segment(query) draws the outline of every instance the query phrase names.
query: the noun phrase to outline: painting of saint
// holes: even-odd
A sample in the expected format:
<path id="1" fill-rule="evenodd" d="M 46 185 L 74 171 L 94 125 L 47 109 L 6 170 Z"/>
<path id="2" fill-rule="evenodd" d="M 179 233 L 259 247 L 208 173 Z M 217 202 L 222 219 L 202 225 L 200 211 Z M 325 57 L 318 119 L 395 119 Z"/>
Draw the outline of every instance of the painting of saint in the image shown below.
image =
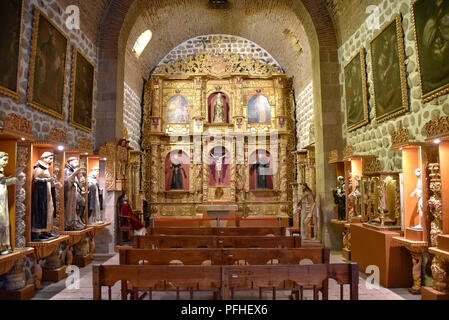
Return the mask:
<path id="1" fill-rule="evenodd" d="M 371 43 L 371 50 L 373 65 L 373 71 L 375 98 L 376 116 L 377 121 L 380 122 L 408 111 L 408 101 L 405 70 L 401 20 L 400 14 Z M 400 37 L 398 35 L 399 31 Z"/>
<path id="2" fill-rule="evenodd" d="M 258 150 L 251 155 L 249 164 L 250 172 L 250 190 L 273 190 L 273 171 L 271 167 L 271 156 L 269 152 L 265 150 Z"/>
<path id="3" fill-rule="evenodd" d="M 271 124 L 271 108 L 268 100 L 265 96 L 261 95 L 255 95 L 248 101 L 248 123 L 259 124 Z"/>
<path id="4" fill-rule="evenodd" d="M 420 70 L 422 95 L 425 103 L 439 96 L 449 93 L 449 0 L 418 0 L 413 2 L 412 6 L 413 10 L 413 17 Z"/>
<path id="5" fill-rule="evenodd" d="M 93 99 L 95 68 L 76 48 L 74 51 L 73 68 L 71 102 L 71 124 L 76 127 L 88 132 L 92 132 L 92 121 Z"/>
<path id="6" fill-rule="evenodd" d="M 0 1 L 0 92 L 14 98 L 18 98 L 18 79 L 19 65 L 21 30 L 23 4 L 23 0 L 10 0 L 6 1 Z"/>
<path id="7" fill-rule="evenodd" d="M 188 155 L 180 150 L 176 150 L 169 153 L 166 158 L 165 163 L 165 187 L 166 191 L 189 191 L 189 165 L 190 161 Z"/>
<path id="8" fill-rule="evenodd" d="M 64 118 L 63 106 L 64 102 L 64 92 L 66 76 L 66 66 L 68 50 L 68 41 L 65 35 L 60 31 L 36 8 L 34 27 L 36 37 L 33 38 L 33 48 L 32 53 L 29 91 L 29 104 L 33 107 L 61 119 Z"/>
<path id="9" fill-rule="evenodd" d="M 229 98 L 225 93 L 219 92 L 211 95 L 208 100 L 209 112 L 209 123 L 214 124 L 222 124 L 229 123 L 229 113 L 230 107 Z"/>
<path id="10" fill-rule="evenodd" d="M 215 187 L 219 187 L 217 186 L 223 187 L 230 186 L 231 181 L 230 180 L 230 152 L 223 147 L 216 147 L 212 149 L 209 155 L 210 158 L 209 163 L 209 185 Z"/>
<path id="11" fill-rule="evenodd" d="M 190 123 L 190 107 L 188 102 L 186 98 L 180 95 L 176 95 L 169 100 L 167 104 L 167 118 L 166 123 Z"/>
<path id="12" fill-rule="evenodd" d="M 352 131 L 368 123 L 368 109 L 367 94 L 366 79 L 365 56 L 364 50 L 363 50 L 355 56 L 346 66 L 344 71 L 345 77 L 346 108 L 347 122 L 347 131 Z"/>

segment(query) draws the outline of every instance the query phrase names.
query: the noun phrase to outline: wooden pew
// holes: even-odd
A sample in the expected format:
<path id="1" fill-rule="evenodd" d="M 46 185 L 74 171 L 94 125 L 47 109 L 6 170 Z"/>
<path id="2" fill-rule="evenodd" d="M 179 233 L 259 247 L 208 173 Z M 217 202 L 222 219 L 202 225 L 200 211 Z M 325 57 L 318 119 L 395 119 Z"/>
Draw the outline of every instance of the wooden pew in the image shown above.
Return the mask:
<path id="1" fill-rule="evenodd" d="M 186 288 L 190 293 L 190 298 L 193 299 L 193 291 L 214 291 L 214 300 L 221 296 L 221 290 L 222 266 L 158 266 L 154 265 L 150 266 L 114 265 L 93 265 L 93 300 L 102 300 L 102 287 L 108 286 L 108 298 L 112 301 L 111 288 L 119 281 L 128 282 L 130 288 L 132 288 L 132 299 L 137 299 L 139 291 L 149 292 L 149 298 L 152 299 L 152 293 L 154 289 L 159 290 L 161 281 L 166 284 L 168 290 L 172 291 L 171 285 L 176 288 L 177 296 L 178 301 L 181 288 Z M 122 296 L 122 300 L 127 298 Z"/>
<path id="2" fill-rule="evenodd" d="M 150 235 L 192 235 L 213 236 L 211 235 L 220 236 L 265 236 L 269 235 L 276 236 L 286 236 L 286 227 L 246 227 L 238 228 L 240 227 L 220 228 L 207 227 L 205 228 L 186 228 L 164 227 L 158 227 L 156 228 L 149 228 Z"/>
<path id="3" fill-rule="evenodd" d="M 236 288 L 246 288 L 250 285 L 255 288 L 264 288 L 269 287 L 273 288 L 275 300 L 276 287 L 280 284 L 286 281 L 293 281 L 299 289 L 295 294 L 295 300 L 303 299 L 303 289 L 307 287 L 312 287 L 314 292 L 313 296 L 314 300 L 319 300 L 319 289 L 323 289 L 322 300 L 328 300 L 328 279 L 335 279 L 340 286 L 340 297 L 343 301 L 343 289 L 344 285 L 350 285 L 350 300 L 358 300 L 358 294 L 359 272 L 358 264 L 322 264 L 318 265 L 304 265 L 286 266 L 282 265 L 272 266 L 231 266 L 223 267 L 223 300 L 234 300 L 234 292 Z"/>
<path id="4" fill-rule="evenodd" d="M 175 248 L 260 248 L 297 248 L 301 247 L 301 241 L 300 237 L 274 236 L 275 237 L 251 236 L 176 236 L 164 236 L 160 235 L 158 236 L 135 236 L 133 239 L 133 247 L 141 249 L 152 249 Z"/>
<path id="5" fill-rule="evenodd" d="M 308 259 L 314 264 L 329 264 L 330 258 L 330 249 L 312 248 L 285 248 L 281 249 L 273 248 L 256 248 L 246 249 L 240 248 L 242 249 L 223 249 L 223 265 L 236 265 L 240 264 L 251 265 L 265 265 L 269 264 L 290 265 L 300 264 L 303 260 Z"/>

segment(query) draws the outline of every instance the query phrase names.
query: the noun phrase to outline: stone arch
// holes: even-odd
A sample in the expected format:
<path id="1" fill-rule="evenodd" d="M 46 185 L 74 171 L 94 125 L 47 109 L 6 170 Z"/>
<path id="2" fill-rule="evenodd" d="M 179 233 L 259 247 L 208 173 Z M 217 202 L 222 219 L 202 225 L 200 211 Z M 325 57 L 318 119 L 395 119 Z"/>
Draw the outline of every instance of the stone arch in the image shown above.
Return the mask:
<path id="1" fill-rule="evenodd" d="M 287 3 L 302 24 L 307 35 L 311 51 L 316 137 L 316 167 L 324 170 L 317 169 L 317 199 L 321 204 L 324 216 L 323 221 L 328 223 L 334 214 L 331 197 L 328 193 L 329 186 L 334 184 L 334 171 L 327 164 L 327 153 L 336 148 L 342 150 L 343 140 L 341 133 L 341 123 L 342 113 L 340 103 L 339 69 L 336 32 L 330 15 L 327 9 L 325 0 L 272 0 L 277 3 L 282 4 Z M 111 0 L 101 23 L 99 35 L 98 99 L 96 114 L 97 119 L 105 119 L 101 123 L 97 123 L 96 149 L 108 141 L 114 140 L 121 135 L 123 119 L 123 102 L 124 72 L 126 48 L 134 23 L 141 13 L 142 6 L 147 0 Z M 331 233 L 326 231 L 325 244 L 334 248 L 338 247 L 337 242 L 329 238 Z M 294 64 L 295 60 L 289 61 Z"/>

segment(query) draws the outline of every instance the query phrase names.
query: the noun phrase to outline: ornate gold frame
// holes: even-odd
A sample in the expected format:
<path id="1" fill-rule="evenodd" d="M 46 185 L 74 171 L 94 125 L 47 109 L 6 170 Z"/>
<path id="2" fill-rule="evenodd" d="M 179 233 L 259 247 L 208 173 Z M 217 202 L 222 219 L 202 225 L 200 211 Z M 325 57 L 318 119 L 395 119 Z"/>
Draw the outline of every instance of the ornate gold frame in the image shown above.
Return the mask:
<path id="1" fill-rule="evenodd" d="M 370 48 L 372 60 L 373 81 L 374 97 L 374 108 L 376 115 L 376 119 L 378 123 L 386 121 L 403 114 L 409 110 L 409 104 L 407 88 L 407 81 L 405 61 L 404 44 L 402 25 L 402 15 L 399 13 L 396 17 L 385 26 L 370 43 Z M 391 112 L 377 118 L 376 88 L 374 78 L 374 54 L 372 45 L 380 35 L 382 35 L 384 31 L 390 27 L 394 23 L 396 23 L 396 33 L 398 44 L 398 51 L 400 68 L 400 72 L 402 99 L 402 106 Z"/>
<path id="2" fill-rule="evenodd" d="M 344 66 L 344 70 L 346 70 L 347 66 L 350 64 L 360 55 L 360 59 L 362 76 L 362 85 L 363 99 L 364 119 L 358 123 L 346 128 L 348 133 L 360 128 L 368 124 L 369 123 L 368 100 L 367 76 L 366 71 L 366 63 L 365 48 L 361 48 L 359 52 Z M 346 106 L 346 116 L 348 110 Z M 347 118 L 346 123 L 347 125 Z M 346 85 L 345 88 L 346 91 Z"/>
<path id="3" fill-rule="evenodd" d="M 70 109 L 70 118 L 69 122 L 72 126 L 82 130 L 88 133 L 92 133 L 92 128 L 94 109 L 93 111 L 94 104 L 95 98 L 94 100 L 95 91 L 96 69 L 95 65 L 81 52 L 74 46 L 73 53 L 72 63 L 71 86 Z M 78 52 L 92 67 L 94 71 L 93 76 L 92 107 L 91 127 L 89 128 L 75 122 L 74 119 L 75 95 L 76 79 L 77 57 Z"/>
<path id="4" fill-rule="evenodd" d="M 418 44 L 418 38 L 416 29 L 415 12 L 415 4 L 421 0 L 413 0 L 411 4 L 411 17 L 413 28 L 414 35 L 415 39 L 415 46 L 417 54 L 417 60 L 418 70 L 420 82 L 420 87 L 422 99 L 422 103 L 426 103 L 431 101 L 441 96 L 445 95 L 449 93 L 449 83 L 425 95 L 424 96 L 423 88 L 421 68 L 421 63 L 420 52 Z"/>
<path id="5" fill-rule="evenodd" d="M 69 51 L 70 43 L 67 37 L 38 7 L 34 6 L 35 14 L 33 23 L 32 40 L 32 45 L 30 63 L 30 67 L 28 95 L 28 105 L 40 111 L 62 120 L 64 120 L 65 116 L 64 104 L 64 96 L 63 100 L 62 115 L 38 103 L 33 101 L 33 90 L 34 84 L 35 68 L 37 49 L 37 41 L 39 25 L 39 20 L 41 15 L 65 38 L 67 42 L 66 49 L 66 57 L 64 65 L 64 95 L 65 97 L 65 93 L 67 84 L 67 68 L 69 61 Z"/>
<path id="6" fill-rule="evenodd" d="M 19 99 L 20 81 L 20 76 L 22 69 L 21 59 L 23 55 L 22 54 L 23 31 L 24 12 L 25 0 L 21 0 L 21 11 L 20 24 L 19 45 L 18 59 L 17 80 L 17 91 L 13 91 L 5 87 L 1 86 L 0 87 L 0 94 L 2 94 L 6 96 L 14 99 L 17 100 Z"/>

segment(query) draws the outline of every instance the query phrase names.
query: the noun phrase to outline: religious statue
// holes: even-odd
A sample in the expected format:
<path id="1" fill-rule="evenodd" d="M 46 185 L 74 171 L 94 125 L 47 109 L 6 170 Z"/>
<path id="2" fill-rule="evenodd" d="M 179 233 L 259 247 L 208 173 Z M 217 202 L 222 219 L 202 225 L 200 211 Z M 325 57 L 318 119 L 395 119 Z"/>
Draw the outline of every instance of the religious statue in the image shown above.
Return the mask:
<path id="1" fill-rule="evenodd" d="M 117 173 L 117 179 L 126 179 L 126 167 L 128 160 L 128 147 L 129 143 L 130 142 L 125 139 L 121 139 L 117 147 L 117 162 L 118 166 Z"/>
<path id="2" fill-rule="evenodd" d="M 267 177 L 269 174 L 269 161 L 268 157 L 264 156 L 259 156 L 258 154 L 258 159 L 256 163 L 251 166 L 251 170 L 256 171 L 257 179 L 257 189 L 268 189 Z"/>
<path id="3" fill-rule="evenodd" d="M 187 180 L 187 175 L 177 154 L 176 156 L 175 154 L 174 158 L 171 163 L 170 168 L 172 171 L 171 187 L 170 190 L 183 190 L 183 181 L 182 174 Z"/>
<path id="4" fill-rule="evenodd" d="M 213 111 L 212 116 L 212 123 L 225 123 L 226 121 L 225 113 L 226 111 L 225 104 L 225 100 L 223 97 L 222 93 L 218 93 L 218 94 L 215 101 L 214 102 L 212 107 L 213 107 L 211 111 Z"/>
<path id="5" fill-rule="evenodd" d="M 320 228 L 320 223 L 318 207 L 316 203 L 315 198 L 312 191 L 305 182 L 302 185 L 302 191 L 303 195 L 299 202 L 302 203 L 301 216 L 301 235 L 302 239 L 307 240 L 319 240 Z M 309 239 L 307 235 L 307 227 L 311 222 L 313 225 L 313 236 Z M 307 210 L 307 208 L 308 207 L 311 209 Z"/>
<path id="6" fill-rule="evenodd" d="M 86 180 L 83 174 L 80 174 L 80 184 L 77 188 L 76 209 L 76 217 L 78 221 L 78 223 L 82 228 L 83 230 L 86 226 L 86 224 L 84 220 L 84 215 L 85 211 L 86 203 L 84 195 L 86 194 L 85 186 Z"/>
<path id="7" fill-rule="evenodd" d="M 346 220 L 346 200 L 345 191 L 346 193 L 345 186 L 345 182 L 344 177 L 340 176 L 338 178 L 339 187 L 335 188 L 333 191 L 334 201 L 337 206 L 338 206 L 338 220 L 342 221 Z"/>
<path id="8" fill-rule="evenodd" d="M 212 170 L 213 177 L 215 182 L 219 185 L 223 184 L 224 179 L 226 174 L 226 169 L 224 161 L 226 154 L 221 155 L 221 153 L 217 154 L 219 155 L 214 155 L 211 151 L 210 155 L 213 159 L 215 163 L 215 172 Z M 215 174 L 216 171 L 216 176 Z"/>
<path id="9" fill-rule="evenodd" d="M 354 174 L 355 188 L 353 192 L 352 192 L 350 196 L 352 195 L 353 199 L 351 199 L 354 203 L 354 208 L 353 217 L 361 217 L 361 197 L 362 195 L 360 191 L 360 175 L 357 173 Z"/>
<path id="10" fill-rule="evenodd" d="M 418 205 L 419 223 L 417 226 L 411 227 L 412 229 L 421 230 L 422 230 L 423 222 L 423 199 L 422 178 L 422 173 L 420 168 L 415 169 L 415 174 L 418 179 L 416 188 L 411 195 L 411 197 L 414 197 L 416 193 L 418 200 Z"/>
<path id="11" fill-rule="evenodd" d="M 102 206 L 101 191 L 98 181 L 98 176 L 100 171 L 99 167 L 93 167 L 90 172 L 88 176 L 88 214 L 89 224 L 101 224 L 103 223 L 101 215 Z"/>
<path id="12" fill-rule="evenodd" d="M 64 173 L 64 192 L 65 214 L 65 231 L 76 231 L 84 229 L 85 226 L 79 220 L 77 210 L 77 201 L 79 197 L 78 193 L 81 192 L 81 189 L 78 177 L 81 172 L 81 168 L 79 168 L 79 161 L 77 157 L 72 157 L 68 159 Z"/>
<path id="13" fill-rule="evenodd" d="M 4 152 L 0 152 L 0 255 L 4 255 L 8 254 L 12 252 L 10 230 L 10 222 L 8 200 L 8 192 L 7 187 L 10 185 L 16 184 L 18 180 L 14 177 L 5 177 L 4 170 L 8 163 L 9 159 L 8 153 Z"/>
<path id="14" fill-rule="evenodd" d="M 55 204 L 56 200 L 55 195 L 55 178 L 50 176 L 49 168 L 53 162 L 53 154 L 49 152 L 46 152 L 41 155 L 41 159 L 34 166 L 32 199 L 31 220 L 31 225 L 32 229 L 31 238 L 31 242 L 38 242 L 47 241 L 58 236 L 51 234 L 53 226 L 53 218 L 56 213 L 55 208 Z"/>

